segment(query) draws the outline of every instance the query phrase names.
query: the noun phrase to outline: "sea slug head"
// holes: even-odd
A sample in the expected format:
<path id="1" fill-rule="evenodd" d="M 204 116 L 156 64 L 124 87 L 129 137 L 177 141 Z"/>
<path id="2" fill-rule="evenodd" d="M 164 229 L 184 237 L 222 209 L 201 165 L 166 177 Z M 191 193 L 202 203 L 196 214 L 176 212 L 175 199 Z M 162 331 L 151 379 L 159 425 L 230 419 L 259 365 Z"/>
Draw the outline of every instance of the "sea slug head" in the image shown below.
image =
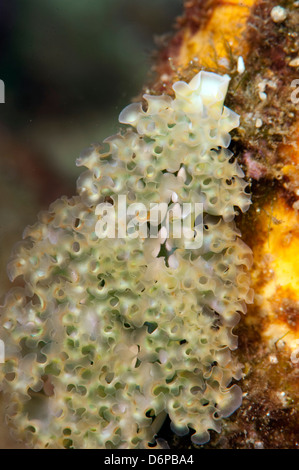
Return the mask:
<path id="1" fill-rule="evenodd" d="M 218 111 L 220 113 L 222 112 L 224 100 L 226 95 L 230 79 L 231 78 L 227 75 L 222 76 L 211 72 L 202 71 L 195 75 L 189 83 L 181 81 L 174 83 L 173 88 L 177 99 L 189 104 L 190 107 L 195 111 L 197 107 L 208 107 Z"/>

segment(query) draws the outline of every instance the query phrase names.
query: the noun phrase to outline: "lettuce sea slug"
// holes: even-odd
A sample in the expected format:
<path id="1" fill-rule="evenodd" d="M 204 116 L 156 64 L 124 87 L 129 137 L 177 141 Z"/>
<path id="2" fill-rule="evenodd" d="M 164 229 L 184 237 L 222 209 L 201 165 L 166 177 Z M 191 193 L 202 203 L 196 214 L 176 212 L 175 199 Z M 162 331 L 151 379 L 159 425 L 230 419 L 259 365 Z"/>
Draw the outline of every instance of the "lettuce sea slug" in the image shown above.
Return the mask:
<path id="1" fill-rule="evenodd" d="M 168 413 L 174 433 L 185 435 L 191 430 L 193 444 L 201 444 L 209 441 L 209 430 L 220 432 L 222 419 L 230 415 L 241 403 L 242 391 L 232 380 L 241 378 L 241 366 L 230 352 L 237 347 L 237 337 L 231 332 L 252 298 L 248 271 L 251 265 L 251 251 L 242 241 L 234 220 L 237 210 L 246 211 L 251 203 L 243 173 L 229 150 L 230 138 L 229 132 L 239 124 L 239 116 L 223 105 L 230 77 L 201 71 L 188 84 L 179 80 L 172 86 L 176 97 L 144 95 L 144 103 L 130 105 L 121 112 L 119 121 L 126 125 L 120 133 L 105 140 L 106 150 L 92 147 L 79 158 L 78 165 L 88 167 L 78 180 L 78 194 L 70 199 L 63 197 L 52 204 L 47 212 L 40 213 L 37 223 L 24 231 L 24 240 L 15 249 L 8 267 L 10 279 L 23 278 L 23 287 L 12 288 L 8 293 L 1 311 L 0 339 L 5 343 L 5 363 L 1 365 L 1 387 L 6 398 L 6 415 L 16 437 L 33 448 L 146 448 L 153 440 Z M 162 224 L 167 214 L 162 209 L 156 222 L 156 237 L 145 236 L 149 221 L 150 212 L 142 213 L 139 208 L 161 203 L 173 208 L 168 221 L 174 228 L 177 210 L 185 203 L 202 205 L 201 218 L 190 217 L 193 238 L 199 237 L 200 243 L 194 245 L 186 236 L 176 237 Z M 127 216 L 125 227 L 120 223 L 119 212 L 123 216 L 120 195 L 137 210 Z M 120 236 L 100 236 L 99 227 L 105 230 L 111 221 Z M 198 220 L 202 221 L 202 233 L 198 228 Z"/>

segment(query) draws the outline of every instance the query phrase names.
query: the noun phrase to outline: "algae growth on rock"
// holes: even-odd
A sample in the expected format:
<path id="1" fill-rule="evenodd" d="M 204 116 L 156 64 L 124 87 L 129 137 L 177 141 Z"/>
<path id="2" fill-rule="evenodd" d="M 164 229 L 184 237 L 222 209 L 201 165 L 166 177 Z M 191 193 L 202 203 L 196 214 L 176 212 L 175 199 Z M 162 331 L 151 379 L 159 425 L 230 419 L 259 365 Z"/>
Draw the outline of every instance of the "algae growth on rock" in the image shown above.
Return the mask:
<path id="1" fill-rule="evenodd" d="M 209 440 L 209 429 L 220 432 L 222 419 L 230 415 L 241 403 L 242 391 L 233 381 L 241 378 L 241 366 L 231 353 L 237 346 L 237 339 L 232 330 L 252 299 L 248 271 L 251 265 L 251 251 L 242 241 L 234 220 L 238 208 L 245 212 L 251 203 L 243 173 L 229 150 L 230 131 L 240 123 L 238 116 L 223 105 L 230 77 L 201 71 L 189 83 L 177 82 L 172 86 L 176 97 L 144 95 L 145 106 L 136 103 L 128 106 L 120 115 L 120 122 L 127 125 L 120 134 L 105 139 L 106 151 L 93 147 L 82 155 L 77 163 L 88 168 L 78 180 L 78 194 L 70 199 L 62 198 L 51 205 L 49 211 L 40 214 L 38 222 L 24 231 L 24 240 L 16 247 L 8 268 L 11 281 L 20 275 L 24 286 L 9 290 L 2 309 L 0 337 L 4 340 L 6 360 L 1 370 L 1 386 L 7 401 L 7 416 L 16 437 L 32 447 L 112 448 L 146 448 L 153 440 L 168 413 L 174 433 L 183 435 L 191 431 L 193 444 L 201 444 Z M 186 203 L 201 203 L 203 208 L 203 238 L 201 246 L 189 246 L 184 237 L 174 238 L 157 223 L 157 238 L 134 236 L 128 232 L 123 238 L 98 238 L 99 207 L 105 207 L 108 214 L 118 212 L 119 195 L 125 195 L 129 204 L 172 204 L 174 208 Z M 138 224 L 148 223 L 147 217 Z"/>

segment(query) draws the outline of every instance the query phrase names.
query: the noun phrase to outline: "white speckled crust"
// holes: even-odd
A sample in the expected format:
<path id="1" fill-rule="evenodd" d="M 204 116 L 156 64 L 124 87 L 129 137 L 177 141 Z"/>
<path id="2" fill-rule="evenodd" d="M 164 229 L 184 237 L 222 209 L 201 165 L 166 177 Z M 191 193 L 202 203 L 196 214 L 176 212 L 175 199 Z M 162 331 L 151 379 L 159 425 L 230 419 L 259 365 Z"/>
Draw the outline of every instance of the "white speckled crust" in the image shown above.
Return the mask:
<path id="1" fill-rule="evenodd" d="M 227 148 L 230 142 L 229 132 L 240 123 L 238 116 L 223 105 L 230 77 L 201 72 L 188 83 L 178 82 L 173 85 L 176 97 L 146 95 L 147 109 L 138 104 L 129 105 L 120 115 L 120 122 L 128 126 L 123 132 L 106 140 L 108 148 L 105 154 L 95 147 L 84 153 L 77 163 L 89 169 L 78 179 L 78 195 L 70 199 L 62 198 L 51 205 L 49 211 L 40 214 L 38 222 L 24 231 L 24 240 L 15 249 L 8 270 L 11 281 L 21 275 L 25 287 L 13 288 L 7 295 L 1 314 L 0 338 L 5 342 L 6 361 L 0 369 L 2 387 L 8 402 L 7 415 L 17 437 L 34 447 L 117 448 L 146 448 L 168 412 L 175 432 L 182 435 L 193 429 L 192 441 L 198 445 L 208 441 L 210 428 L 220 432 L 222 419 L 232 413 L 241 404 L 241 389 L 236 385 L 230 386 L 232 379 L 241 379 L 241 367 L 230 352 L 237 347 L 237 339 L 232 330 L 252 298 L 248 273 L 251 263 L 251 250 L 242 242 L 234 221 L 237 207 L 245 212 L 250 204 L 243 173 Z M 128 202 L 157 203 L 202 202 L 204 209 L 203 245 L 196 249 L 187 249 L 183 239 L 166 239 L 162 232 L 157 239 L 143 238 L 99 239 L 94 231 L 98 218 L 96 205 L 105 201 L 117 208 L 119 195 L 127 195 Z"/>

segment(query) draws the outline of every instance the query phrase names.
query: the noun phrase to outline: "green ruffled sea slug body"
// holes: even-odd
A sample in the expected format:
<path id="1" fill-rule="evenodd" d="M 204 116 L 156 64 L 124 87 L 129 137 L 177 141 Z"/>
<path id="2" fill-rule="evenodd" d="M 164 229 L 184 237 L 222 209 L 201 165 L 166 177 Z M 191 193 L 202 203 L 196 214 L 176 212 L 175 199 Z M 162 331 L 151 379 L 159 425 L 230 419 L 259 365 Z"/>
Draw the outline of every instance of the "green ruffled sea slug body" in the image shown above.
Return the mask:
<path id="1" fill-rule="evenodd" d="M 183 435 L 191 431 L 193 444 L 202 444 L 209 440 L 209 430 L 221 431 L 221 421 L 241 405 L 241 388 L 231 381 L 241 379 L 242 367 L 230 352 L 237 347 L 237 337 L 231 332 L 252 298 L 248 271 L 251 265 L 251 250 L 242 242 L 234 220 L 238 208 L 245 212 L 251 203 L 243 173 L 227 148 L 231 142 L 229 132 L 239 124 L 239 117 L 223 105 L 230 77 L 200 71 L 189 84 L 179 81 L 172 86 L 176 97 L 144 95 L 146 105 L 131 104 L 121 112 L 119 121 L 125 125 L 121 133 L 106 139 L 107 152 L 94 147 L 79 157 L 78 164 L 88 168 L 78 180 L 78 194 L 70 199 L 64 197 L 51 204 L 49 211 L 41 213 L 37 223 L 24 231 L 24 239 L 15 249 L 8 267 L 10 279 L 23 278 L 23 287 L 14 287 L 7 294 L 1 312 L 0 338 L 5 343 L 5 363 L 0 365 L 1 386 L 6 402 L 6 416 L 15 436 L 31 447 L 118 448 L 146 448 L 153 440 L 168 413 L 174 433 Z M 173 229 L 180 209 L 186 203 L 199 205 L 203 210 L 197 221 L 190 213 L 192 238 L 173 236 L 163 222 L 167 218 Z M 140 209 L 154 207 L 156 203 L 162 207 L 155 225 L 156 236 L 145 236 L 150 222 L 150 210 L 145 212 Z M 128 212 L 124 227 L 123 197 L 135 212 Z M 104 236 L 110 223 L 114 222 L 115 234 Z M 202 233 L 198 228 L 198 220 L 202 220 Z M 172 211 L 162 210 L 171 206 Z"/>

